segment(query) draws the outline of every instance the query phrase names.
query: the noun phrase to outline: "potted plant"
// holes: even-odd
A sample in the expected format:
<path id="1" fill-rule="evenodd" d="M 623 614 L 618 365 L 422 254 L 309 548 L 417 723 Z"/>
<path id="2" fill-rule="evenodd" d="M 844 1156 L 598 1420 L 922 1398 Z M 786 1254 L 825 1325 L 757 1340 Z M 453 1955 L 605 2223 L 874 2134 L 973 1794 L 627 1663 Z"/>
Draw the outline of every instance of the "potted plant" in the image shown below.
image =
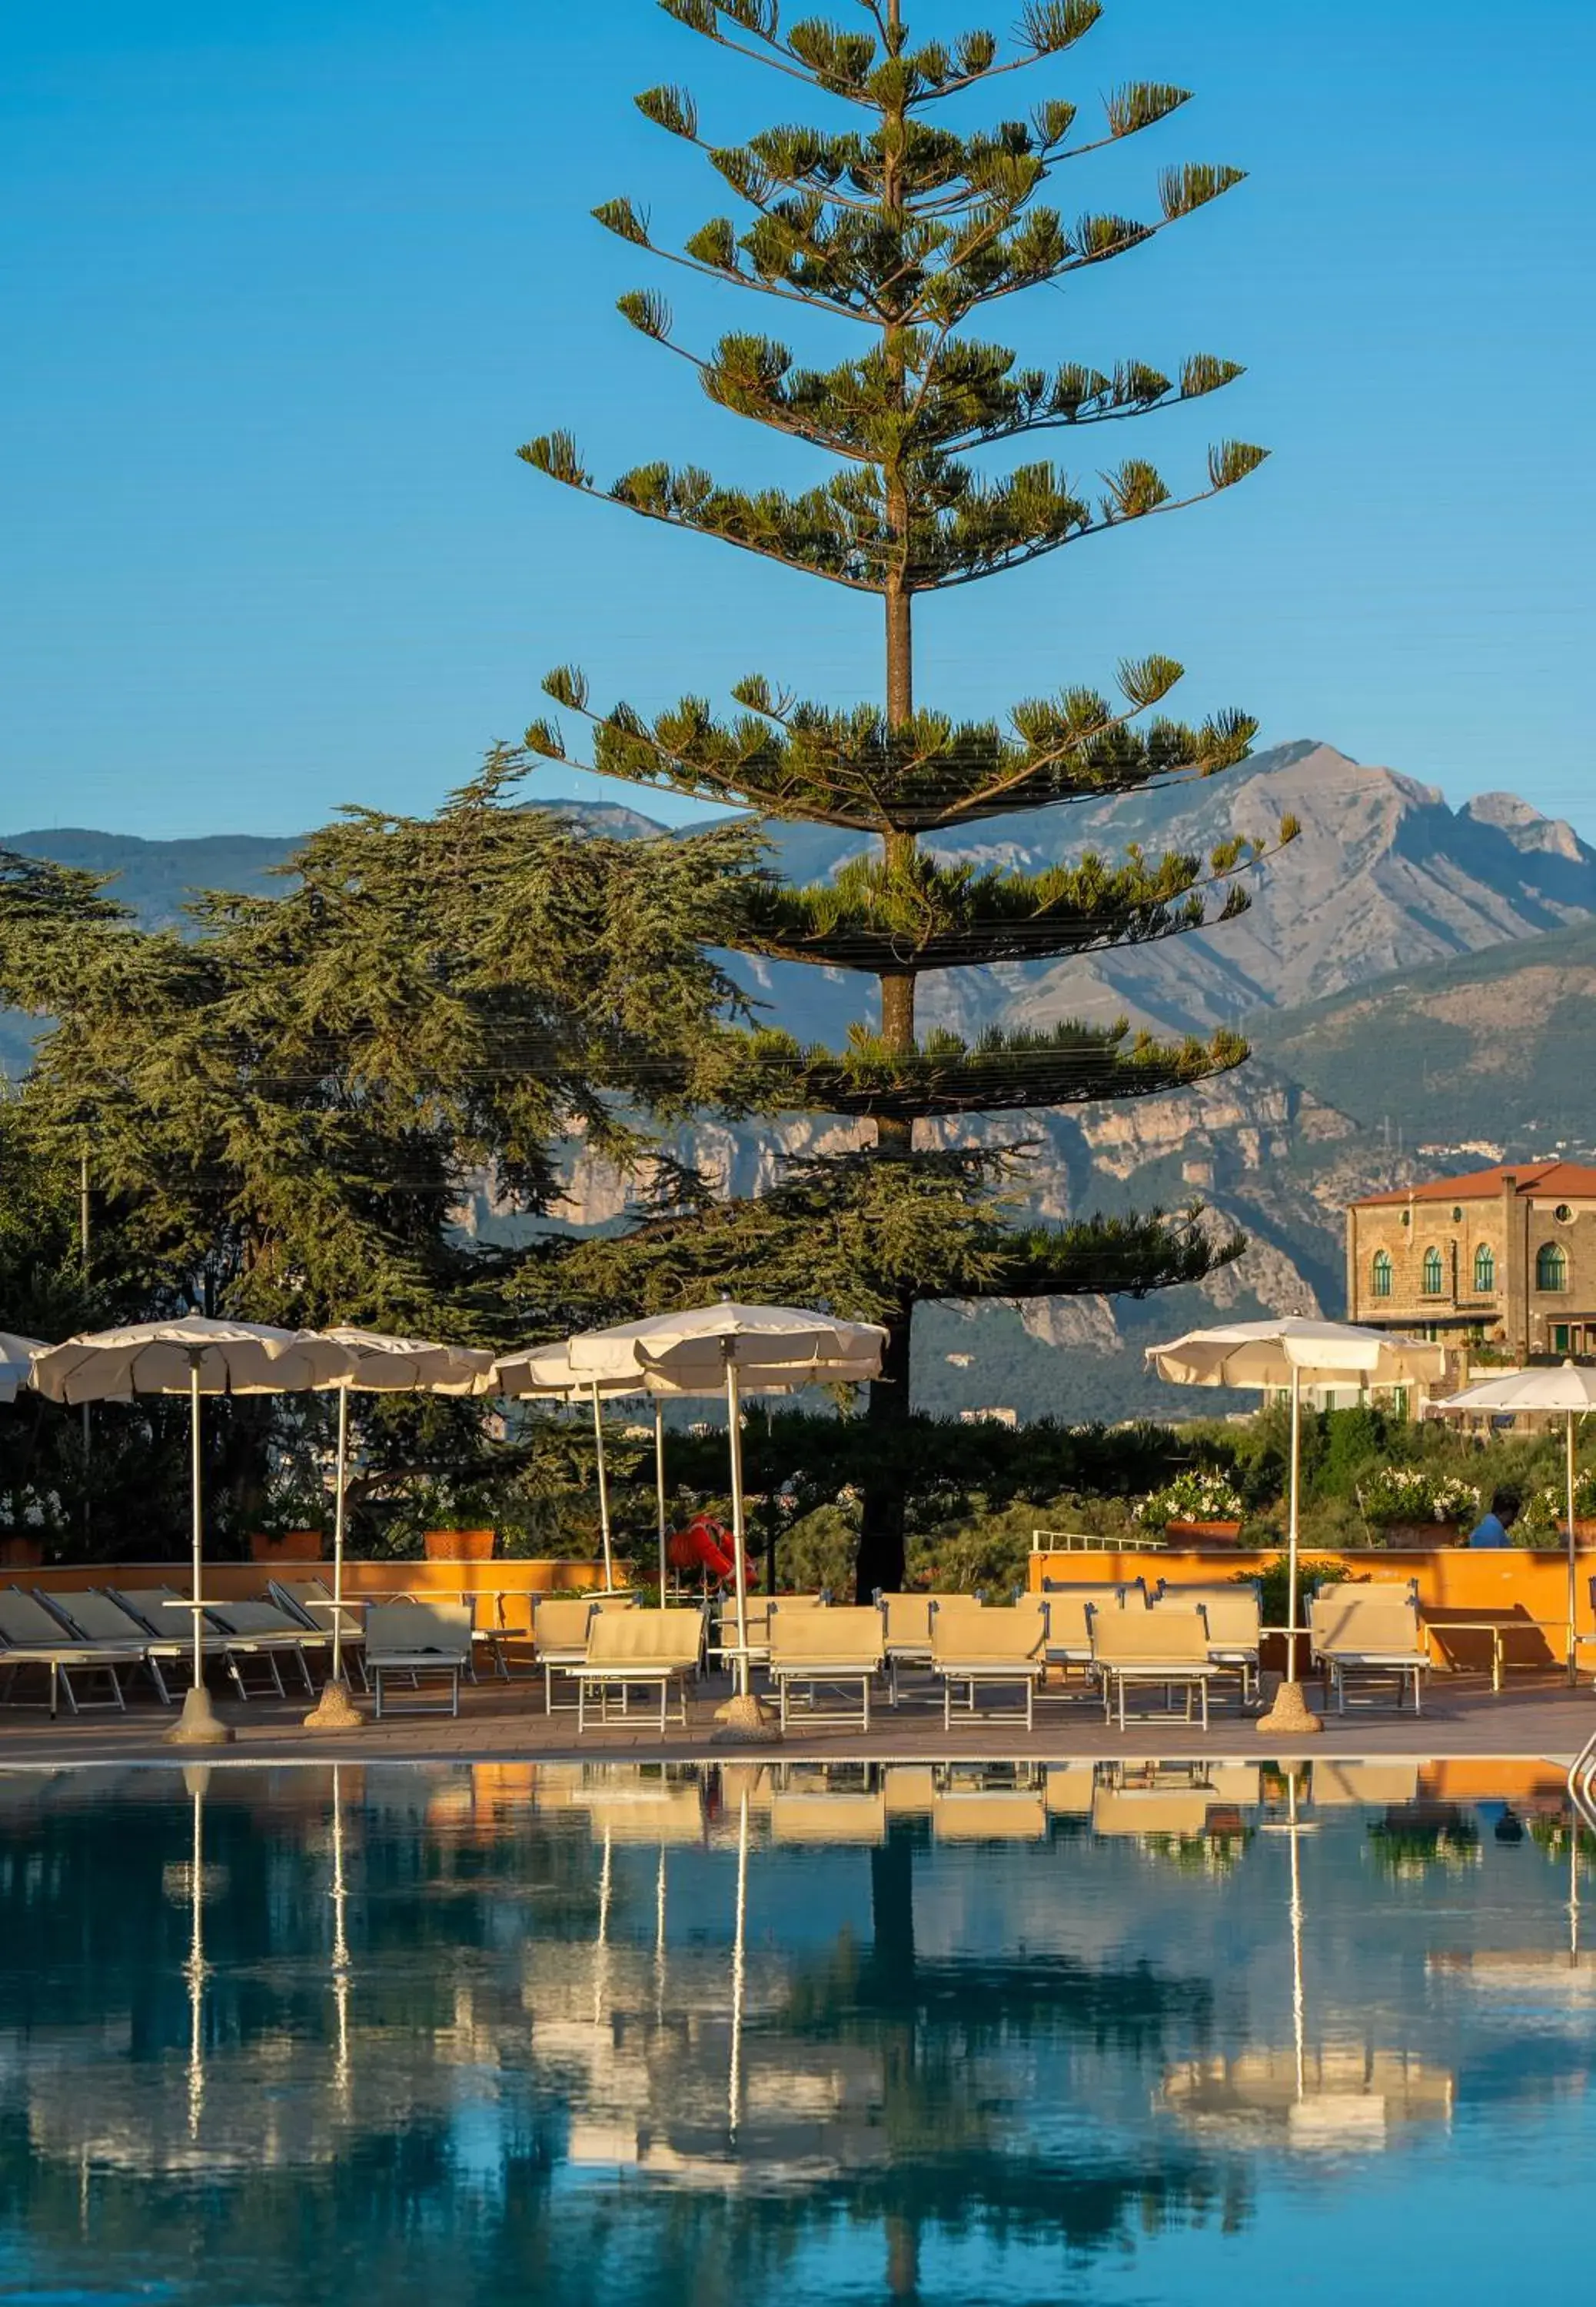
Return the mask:
<path id="1" fill-rule="evenodd" d="M 1531 1545 L 1555 1546 L 1565 1542 L 1567 1506 L 1566 1485 L 1559 1483 L 1534 1492 L 1526 1500 L 1514 1532 Z M 1576 1472 L 1574 1497 L 1574 1531 L 1577 1542 L 1596 1539 L 1596 1468 Z"/>
<path id="2" fill-rule="evenodd" d="M 62 1519 L 61 1500 L 56 1493 L 41 1491 L 29 1484 L 0 1497 L 0 1564 L 7 1567 L 37 1567 L 43 1564 L 47 1534 L 59 1528 Z"/>
<path id="3" fill-rule="evenodd" d="M 428 1561 L 480 1561 L 493 1558 L 497 1543 L 495 1500 L 490 1485 L 483 1481 L 452 1481 L 446 1479 L 428 1486 L 417 1501 L 422 1512 L 423 1551 Z"/>
<path id="4" fill-rule="evenodd" d="M 313 1463 L 285 1459 L 278 1462 L 269 1483 L 256 1527 L 249 1536 L 251 1559 L 260 1563 L 311 1563 L 322 1559 L 328 1501 L 325 1483 Z"/>
<path id="5" fill-rule="evenodd" d="M 1243 1513 L 1242 1499 L 1226 1477 L 1220 1472 L 1190 1470 L 1144 1498 L 1134 1510 L 1136 1520 L 1146 1528 L 1161 1529 L 1171 1541 L 1234 1544 L 1240 1537 Z"/>
<path id="6" fill-rule="evenodd" d="M 1381 1530 L 1387 1545 L 1426 1548 L 1455 1541 L 1479 1514 L 1479 1489 L 1452 1476 L 1438 1479 L 1421 1467 L 1381 1467 L 1357 1487 L 1358 1503 L 1367 1521 Z"/>

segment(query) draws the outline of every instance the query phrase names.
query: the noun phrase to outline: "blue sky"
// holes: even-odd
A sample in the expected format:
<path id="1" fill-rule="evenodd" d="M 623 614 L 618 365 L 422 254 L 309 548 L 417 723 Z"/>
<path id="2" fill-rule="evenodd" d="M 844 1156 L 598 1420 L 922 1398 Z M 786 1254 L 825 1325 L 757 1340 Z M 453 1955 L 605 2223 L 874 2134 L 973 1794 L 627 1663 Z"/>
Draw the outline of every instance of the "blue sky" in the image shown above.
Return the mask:
<path id="1" fill-rule="evenodd" d="M 616 191 L 646 201 L 662 234 L 721 206 L 695 155 L 644 125 L 628 99 L 658 79 L 690 78 L 725 142 L 790 113 L 788 84 L 715 56 L 644 0 L 56 0 L 7 14 L 0 59 L 0 829 L 70 823 L 154 835 L 301 829 L 344 801 L 425 810 L 534 710 L 541 670 L 568 657 L 645 707 L 761 666 L 804 691 L 844 700 L 874 693 L 878 643 L 873 604 L 568 496 L 513 459 L 525 437 L 568 422 L 601 474 L 666 453 L 739 477 L 805 478 L 802 453 L 709 409 L 685 368 L 637 339 L 612 313 L 617 292 L 651 279 L 672 292 L 685 338 L 751 323 L 748 299 L 691 294 L 602 234 L 586 211 Z M 983 712 L 1156 648 L 1188 664 L 1184 706 L 1248 705 L 1271 741 L 1312 735 L 1466 794 L 1505 785 L 1596 832 L 1590 740 L 1574 678 L 1592 624 L 1588 386 L 1595 331 L 1587 115 L 1596 87 L 1596 11 L 1581 0 L 1111 0 L 1105 26 L 1031 81 L 1090 102 L 1127 76 L 1179 80 L 1199 101 L 1068 188 L 1064 206 L 1147 206 L 1156 169 L 1176 157 L 1236 160 L 1252 179 L 1228 201 L 1122 262 L 1000 308 L 1003 330 L 1035 357 L 1173 361 L 1199 347 L 1245 360 L 1250 376 L 1221 401 L 1138 428 L 1136 442 L 1178 476 L 1221 429 L 1272 445 L 1265 473 L 1220 504 L 1072 548 L 1020 576 L 956 593 L 921 618 L 921 699 Z M 928 34 L 985 20 L 976 1 L 920 0 L 910 21 Z M 818 322 L 798 347 L 818 356 L 848 339 Z"/>

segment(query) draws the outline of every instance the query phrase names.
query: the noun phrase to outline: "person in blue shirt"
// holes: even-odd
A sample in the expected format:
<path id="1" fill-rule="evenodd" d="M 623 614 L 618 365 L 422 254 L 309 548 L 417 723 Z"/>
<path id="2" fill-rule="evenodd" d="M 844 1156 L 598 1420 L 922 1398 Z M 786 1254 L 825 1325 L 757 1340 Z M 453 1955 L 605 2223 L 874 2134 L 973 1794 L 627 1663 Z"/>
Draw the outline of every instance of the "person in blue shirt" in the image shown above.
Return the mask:
<path id="1" fill-rule="evenodd" d="M 1471 1548 L 1501 1548 L 1510 1546 L 1509 1528 L 1518 1511 L 1519 1501 L 1515 1494 L 1498 1489 L 1493 1496 L 1490 1507 L 1469 1535 L 1467 1543 Z"/>

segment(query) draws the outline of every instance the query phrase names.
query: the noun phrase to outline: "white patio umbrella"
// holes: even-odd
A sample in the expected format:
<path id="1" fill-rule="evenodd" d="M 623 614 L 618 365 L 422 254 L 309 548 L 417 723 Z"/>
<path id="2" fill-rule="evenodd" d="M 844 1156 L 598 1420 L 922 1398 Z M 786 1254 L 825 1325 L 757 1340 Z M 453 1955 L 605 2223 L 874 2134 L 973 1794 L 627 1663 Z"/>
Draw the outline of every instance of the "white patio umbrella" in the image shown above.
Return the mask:
<path id="1" fill-rule="evenodd" d="M 809 1383 L 865 1383 L 878 1376 L 887 1332 L 878 1325 L 851 1323 L 802 1308 L 742 1305 L 728 1300 L 571 1338 L 568 1350 L 573 1370 L 618 1379 L 635 1373 L 657 1390 L 693 1394 L 725 1391 L 729 1428 L 738 1635 L 738 1694 L 728 1720 L 734 1728 L 755 1729 L 764 1720 L 750 1690 L 747 1628 L 747 1586 L 739 1405 L 746 1383 L 765 1391 L 791 1391 Z"/>
<path id="2" fill-rule="evenodd" d="M 361 1720 L 352 1706 L 342 1668 L 343 1582 L 347 1478 L 349 1401 L 350 1392 L 428 1392 L 461 1397 L 479 1392 L 493 1361 L 489 1352 L 456 1344 L 397 1337 L 337 1325 L 320 1334 L 345 1351 L 351 1367 L 327 1384 L 338 1396 L 335 1495 L 333 1642 L 331 1670 L 317 1706 L 306 1719 L 307 1728 L 352 1728 Z"/>
<path id="3" fill-rule="evenodd" d="M 613 1552 L 601 1403 L 605 1400 L 636 1394 L 644 1389 L 641 1378 L 605 1379 L 573 1369 L 566 1345 L 557 1344 L 520 1351 L 496 1360 L 483 1384 L 484 1390 L 511 1398 L 591 1402 L 597 1455 L 597 1481 L 606 1592 L 614 1591 Z M 661 1555 L 661 1592 L 664 1591 L 665 1505 L 661 1409 L 656 1404 L 655 1425 L 656 1478 Z"/>
<path id="4" fill-rule="evenodd" d="M 664 1398 L 721 1394 L 724 1380 L 724 1367 L 717 1364 L 712 1379 L 703 1369 L 679 1378 L 657 1364 L 643 1374 L 602 1378 L 574 1368 L 568 1344 L 528 1349 L 500 1358 L 484 1383 L 484 1390 L 514 1398 L 593 1402 L 602 1531 L 607 1588 L 613 1588 L 612 1549 L 602 1415 L 602 1402 L 648 1394 L 653 1406 L 657 1533 L 660 1592 L 667 1588 L 669 1522 L 664 1434 Z M 812 1383 L 860 1383 L 875 1373 L 854 1361 L 832 1363 L 804 1361 L 791 1368 L 748 1364 L 738 1370 L 739 1394 L 786 1394 Z"/>
<path id="5" fill-rule="evenodd" d="M 19 1389 L 29 1382 L 33 1357 L 48 1350 L 44 1342 L 16 1334 L 0 1332 L 0 1402 L 13 1402 Z"/>
<path id="6" fill-rule="evenodd" d="M 1195 1331 L 1146 1351 L 1146 1359 L 1162 1378 L 1175 1384 L 1291 1391 L 1291 1428 L 1288 1541 L 1287 1672 L 1271 1711 L 1259 1725 L 1260 1731 L 1316 1731 L 1322 1726 L 1307 1710 L 1297 1678 L 1298 1630 L 1297 1576 L 1300 1507 L 1301 1398 L 1303 1385 L 1334 1385 L 1353 1379 L 1365 1386 L 1434 1383 L 1444 1376 L 1445 1351 L 1438 1345 L 1377 1329 L 1298 1316 L 1286 1316 Z"/>
<path id="7" fill-rule="evenodd" d="M 32 1357 L 32 1383 L 47 1398 L 67 1403 L 130 1399 L 136 1394 L 187 1394 L 191 1403 L 191 1479 L 192 1565 L 193 1677 L 179 1724 L 168 1736 L 174 1744 L 225 1743 L 233 1733 L 215 1717 L 203 1679 L 201 1396 L 303 1391 L 328 1385 L 349 1372 L 354 1361 L 346 1349 L 317 1334 L 230 1322 L 192 1315 L 169 1322 L 147 1323 L 76 1337 Z"/>
<path id="8" fill-rule="evenodd" d="M 1566 1421 L 1565 1454 L 1569 1646 L 1567 1669 L 1571 1684 L 1575 1675 L 1575 1635 L 1577 1609 L 1577 1575 L 1575 1516 L 1576 1420 L 1596 1408 L 1596 1370 L 1566 1360 L 1558 1367 L 1533 1368 L 1477 1383 L 1431 1406 L 1447 1414 L 1541 1412 L 1562 1414 Z"/>

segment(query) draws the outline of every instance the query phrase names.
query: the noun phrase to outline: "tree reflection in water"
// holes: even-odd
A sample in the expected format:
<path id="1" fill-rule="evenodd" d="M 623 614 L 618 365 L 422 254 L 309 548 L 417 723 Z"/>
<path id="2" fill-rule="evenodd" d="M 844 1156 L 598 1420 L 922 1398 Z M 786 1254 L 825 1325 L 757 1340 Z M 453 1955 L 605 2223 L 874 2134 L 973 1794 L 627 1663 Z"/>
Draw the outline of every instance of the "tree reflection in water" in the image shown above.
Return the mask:
<path id="1" fill-rule="evenodd" d="M 891 1817 L 871 1844 L 777 1851 L 745 1780 L 591 1772 L 379 1770 L 326 1772 L 214 1769 L 198 1794 L 166 1772 L 0 1782 L 0 2278 L 29 2290 L 129 2291 L 258 2307 L 364 2293 L 408 2307 L 528 2296 L 560 2307 L 727 2307 L 843 2265 L 865 2294 L 921 2302 L 944 2248 L 1049 2248 L 1082 2268 L 1175 2226 L 1245 2229 L 1260 2165 L 1250 2149 L 1174 2118 L 1159 2086 L 1170 2069 L 1270 2040 L 1280 2014 L 1250 2035 L 1233 1949 L 1257 1930 L 1244 1853 L 1233 1874 L 1197 1878 L 1056 1818 L 1028 1844 L 935 1842 L 926 1822 Z M 1352 1815 L 1344 1839 L 1348 1881 L 1363 1866 L 1368 1819 Z M 747 1931 L 734 1931 L 739 1868 L 747 1888 Z"/>

